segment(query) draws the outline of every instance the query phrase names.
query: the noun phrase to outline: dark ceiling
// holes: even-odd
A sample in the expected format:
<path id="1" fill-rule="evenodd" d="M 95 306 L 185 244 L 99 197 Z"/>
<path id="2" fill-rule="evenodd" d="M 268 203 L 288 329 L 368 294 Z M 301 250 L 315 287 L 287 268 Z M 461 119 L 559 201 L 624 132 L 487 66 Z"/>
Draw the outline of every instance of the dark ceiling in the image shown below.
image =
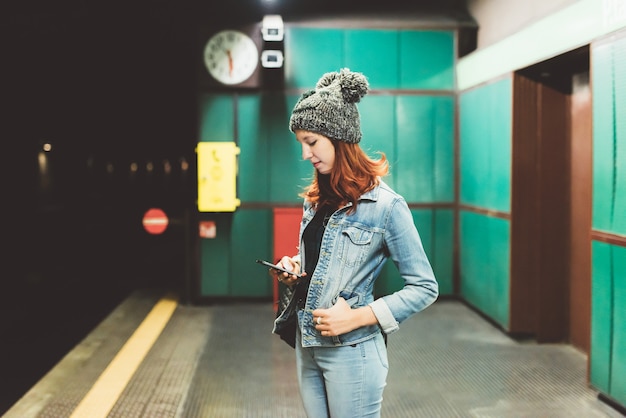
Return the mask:
<path id="1" fill-rule="evenodd" d="M 186 0 L 112 0 L 107 2 L 91 0 L 4 1 L 0 6 L 0 107 L 0 138 L 3 144 L 2 181 L 3 208 L 10 209 L 2 239 L 17 253 L 25 255 L 21 258 L 12 256 L 14 267 L 19 270 L 32 260 L 32 243 L 42 241 L 38 225 L 61 223 L 57 218 L 47 222 L 42 213 L 59 207 L 74 208 L 89 204 L 95 208 L 110 207 L 117 199 L 122 207 L 127 208 L 129 196 L 113 185 L 104 193 L 84 178 L 87 158 L 93 156 L 103 161 L 113 161 L 128 165 L 128 161 L 183 157 L 195 161 L 197 82 L 197 30 L 213 26 L 259 22 L 265 14 L 281 13 L 286 21 L 328 17 L 358 18 L 366 15 L 370 18 L 400 17 L 409 20 L 458 22 L 472 26 L 462 1 L 445 0 L 425 1 L 284 0 L 271 3 L 267 0 L 194 1 Z M 51 166 L 63 169 L 55 195 L 42 197 L 38 191 L 42 186 L 38 164 L 38 154 L 44 141 L 52 141 L 54 148 Z M 86 227 L 69 214 L 68 218 L 81 230 Z M 54 241 L 59 237 L 49 236 L 55 248 L 65 248 Z M 181 200 L 174 192 L 172 199 Z M 65 257 L 75 257 L 70 251 Z"/>
<path id="2" fill-rule="evenodd" d="M 3 136 L 16 139 L 25 147 L 50 139 L 67 144 L 76 152 L 121 153 L 167 153 L 192 149 L 195 138 L 195 76 L 196 32 L 199 27 L 259 22 L 265 14 L 281 13 L 286 21 L 319 17 L 398 16 L 426 20 L 442 19 L 471 26 L 473 21 L 466 11 L 464 0 L 412 1 L 296 0 L 231 0 L 225 2 L 181 0 L 124 1 L 40 0 L 33 2 L 5 2 L 0 11 L 3 62 L 1 67 L 2 99 L 10 110 Z"/>
<path id="3" fill-rule="evenodd" d="M 419 15 L 444 15 L 463 21 L 468 20 L 465 0 L 389 0 L 383 1 L 353 0 L 231 0 L 221 3 L 209 0 L 150 0 L 107 1 L 64 0 L 54 1 L 39 0 L 26 2 L 7 2 L 1 7 L 0 22 L 14 21 L 18 19 L 27 19 L 51 17 L 64 20 L 88 17 L 117 21 L 127 16 L 142 17 L 148 19 L 159 17 L 171 20 L 184 19 L 188 22 L 200 23 L 213 22 L 235 22 L 240 23 L 247 20 L 258 20 L 265 14 L 278 13 L 289 19 L 306 17 L 374 14 L 382 16 L 397 13 Z"/>

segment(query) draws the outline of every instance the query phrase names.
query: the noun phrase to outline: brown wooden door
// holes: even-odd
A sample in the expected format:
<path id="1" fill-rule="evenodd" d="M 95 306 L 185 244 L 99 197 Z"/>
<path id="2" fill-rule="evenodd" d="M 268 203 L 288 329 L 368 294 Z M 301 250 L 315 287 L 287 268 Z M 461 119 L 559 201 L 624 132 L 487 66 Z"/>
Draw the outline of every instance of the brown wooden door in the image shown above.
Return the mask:
<path id="1" fill-rule="evenodd" d="M 569 96 L 557 90 L 517 73 L 514 79 L 514 110 L 512 195 L 511 314 L 511 332 L 532 335 L 540 342 L 559 342 L 567 340 L 569 331 L 567 323 L 569 296 L 568 276 L 570 235 L 569 230 L 570 159 L 569 142 L 570 129 Z"/>
<path id="2" fill-rule="evenodd" d="M 592 131 L 592 99 L 589 78 L 589 71 L 573 76 L 573 89 L 571 97 L 571 208 L 570 222 L 571 239 L 570 256 L 571 262 L 570 269 L 569 334 L 571 344 L 589 354 L 590 346 L 591 292 L 591 240 L 590 236 L 592 225 L 592 154 L 593 150 Z"/>
<path id="3" fill-rule="evenodd" d="M 591 98 L 589 82 L 588 49 L 582 49 L 569 56 L 559 57 L 515 74 L 513 86 L 513 145 L 511 232 L 511 333 L 533 336 L 538 342 L 568 342 L 588 353 L 591 306 L 591 252 L 590 248 L 592 163 Z"/>

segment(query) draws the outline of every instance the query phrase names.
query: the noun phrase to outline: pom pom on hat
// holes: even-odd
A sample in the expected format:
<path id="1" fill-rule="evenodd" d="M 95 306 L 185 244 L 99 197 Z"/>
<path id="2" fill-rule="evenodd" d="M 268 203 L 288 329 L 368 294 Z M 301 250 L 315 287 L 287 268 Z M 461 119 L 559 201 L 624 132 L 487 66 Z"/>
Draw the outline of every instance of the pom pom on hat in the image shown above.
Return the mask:
<path id="1" fill-rule="evenodd" d="M 369 83 L 364 75 L 345 68 L 338 72 L 330 72 L 323 75 L 318 81 L 314 90 L 309 90 L 302 95 L 294 107 L 289 124 L 290 131 L 301 129 L 319 133 L 332 139 L 349 143 L 358 143 L 362 136 L 360 128 L 360 116 L 356 104 L 369 92 Z"/>

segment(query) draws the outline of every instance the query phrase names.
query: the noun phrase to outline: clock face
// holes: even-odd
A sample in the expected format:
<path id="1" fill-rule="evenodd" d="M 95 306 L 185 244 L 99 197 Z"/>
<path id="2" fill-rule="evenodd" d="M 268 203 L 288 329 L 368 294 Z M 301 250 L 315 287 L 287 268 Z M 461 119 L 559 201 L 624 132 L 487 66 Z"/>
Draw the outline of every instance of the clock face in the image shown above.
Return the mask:
<path id="1" fill-rule="evenodd" d="M 247 80 L 253 74 L 259 63 L 259 56 L 257 47 L 251 37 L 241 31 L 233 30 L 224 30 L 213 35 L 208 41 L 204 50 L 204 62 L 207 69 L 211 76 L 221 83 L 228 85 L 233 85 L 241 83 Z"/>

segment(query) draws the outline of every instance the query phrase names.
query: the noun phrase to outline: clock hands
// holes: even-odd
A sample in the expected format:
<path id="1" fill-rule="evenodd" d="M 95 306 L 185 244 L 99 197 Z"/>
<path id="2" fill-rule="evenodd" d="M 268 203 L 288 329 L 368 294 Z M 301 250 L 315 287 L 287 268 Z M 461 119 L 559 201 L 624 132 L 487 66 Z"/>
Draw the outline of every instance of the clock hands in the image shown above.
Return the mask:
<path id="1" fill-rule="evenodd" d="M 229 72 L 229 76 L 232 76 L 233 68 L 233 59 L 230 50 L 226 50 L 227 58 L 228 56 Z"/>
<path id="2" fill-rule="evenodd" d="M 259 61 L 257 47 L 251 37 L 242 32 L 235 30 L 225 30 L 215 34 L 210 38 L 205 47 L 205 65 L 211 76 L 217 81 L 226 85 L 232 85 L 239 84 L 249 79 L 256 69 Z"/>

